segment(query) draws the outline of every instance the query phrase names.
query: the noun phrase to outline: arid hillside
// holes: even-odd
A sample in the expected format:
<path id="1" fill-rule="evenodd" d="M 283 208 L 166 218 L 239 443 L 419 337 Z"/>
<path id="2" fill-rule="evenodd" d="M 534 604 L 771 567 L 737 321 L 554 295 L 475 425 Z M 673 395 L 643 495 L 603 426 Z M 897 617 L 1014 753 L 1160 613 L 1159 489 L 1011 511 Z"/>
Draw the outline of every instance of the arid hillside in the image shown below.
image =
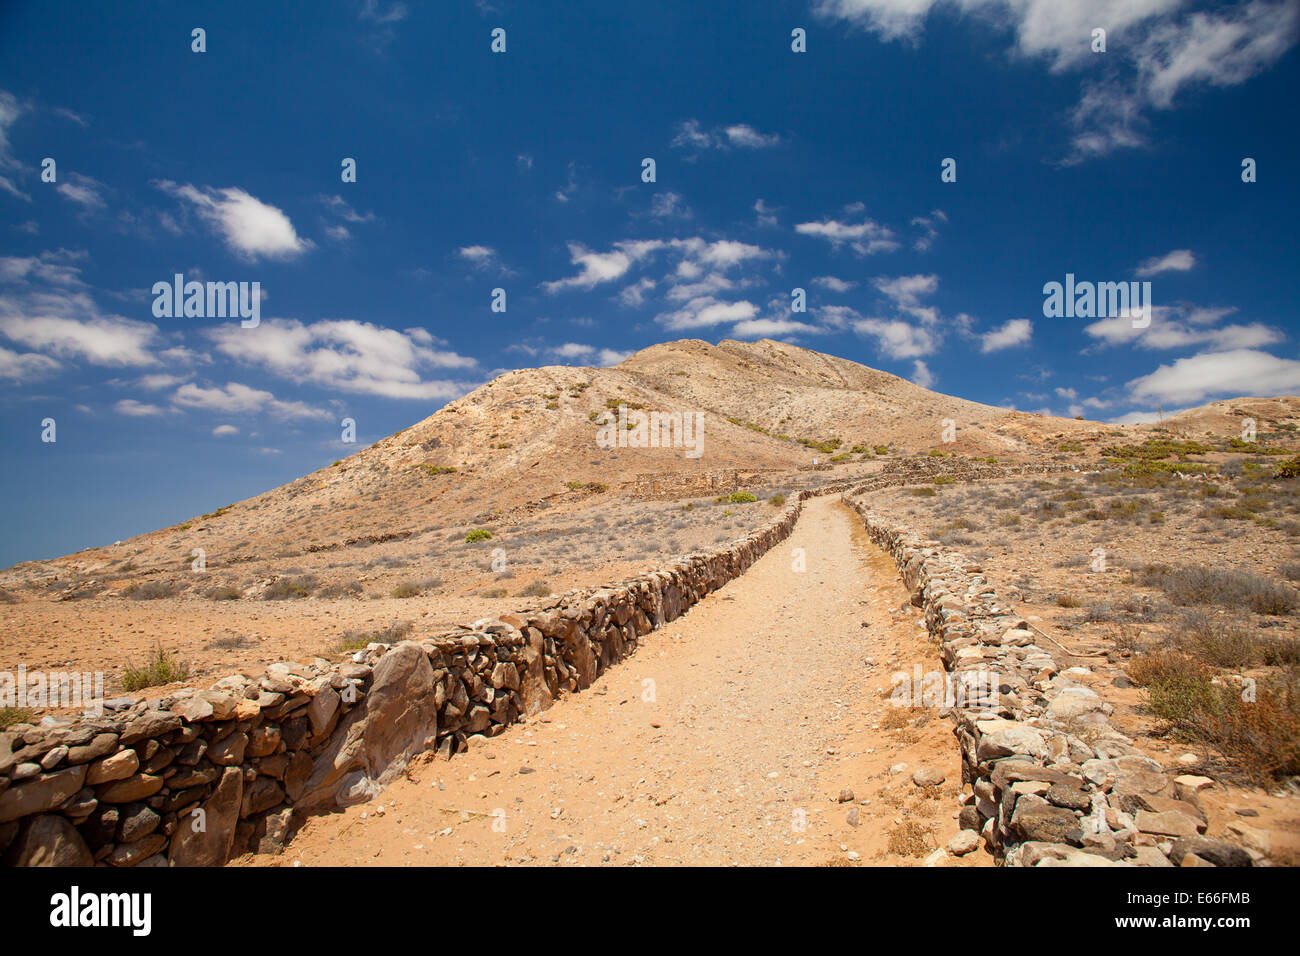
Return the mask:
<path id="1" fill-rule="evenodd" d="M 839 466 L 940 448 L 950 453 L 1015 459 L 1040 453 L 1061 436 L 1092 442 L 1120 432 L 1117 427 L 1010 411 L 946 396 L 847 360 L 768 340 L 751 343 L 686 340 L 649 347 L 610 369 L 557 366 L 508 372 L 419 422 L 330 466 L 240 503 L 215 503 L 210 513 L 106 547 L 47 562 L 23 564 L 0 578 L 0 587 L 62 568 L 87 575 L 129 563 L 137 569 L 186 565 L 193 547 L 206 549 L 209 565 L 305 553 L 427 528 L 514 520 L 541 510 L 584 508 L 596 495 L 644 497 L 645 476 L 677 474 L 705 493 L 718 485 L 711 477 L 737 471 L 762 474 L 829 464 Z M 599 447 L 600 415 L 621 405 L 635 411 L 704 415 L 698 456 L 682 448 Z M 947 420 L 955 427 L 955 442 L 943 442 Z"/>

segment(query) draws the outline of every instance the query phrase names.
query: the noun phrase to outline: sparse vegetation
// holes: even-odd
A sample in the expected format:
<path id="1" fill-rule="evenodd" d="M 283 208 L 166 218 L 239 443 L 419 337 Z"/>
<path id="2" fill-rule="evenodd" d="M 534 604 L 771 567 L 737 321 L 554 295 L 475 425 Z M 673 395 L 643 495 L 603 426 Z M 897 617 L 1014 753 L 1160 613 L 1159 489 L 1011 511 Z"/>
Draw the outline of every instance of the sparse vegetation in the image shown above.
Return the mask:
<path id="1" fill-rule="evenodd" d="M 37 718 L 36 711 L 26 708 L 10 706 L 2 706 L 0 710 L 0 731 L 3 731 L 16 724 L 25 723 L 34 723 Z"/>
<path id="2" fill-rule="evenodd" d="M 208 591 L 206 596 L 212 600 L 236 600 L 242 597 L 243 593 L 241 589 L 235 585 L 231 584 L 227 584 L 218 586 Z"/>
<path id="3" fill-rule="evenodd" d="M 390 592 L 390 597 L 401 599 L 416 597 L 422 593 L 422 589 L 416 582 L 410 581 L 403 581 L 394 586 Z"/>
<path id="4" fill-rule="evenodd" d="M 550 585 L 544 581 L 535 581 L 519 591 L 516 596 L 521 597 L 545 597 L 553 593 Z"/>
<path id="5" fill-rule="evenodd" d="M 141 667 L 128 667 L 124 670 L 121 680 L 123 688 L 130 693 L 149 687 L 160 686 L 185 680 L 189 675 L 188 668 L 179 663 L 163 649 L 159 642 L 149 658 Z"/>
<path id="6" fill-rule="evenodd" d="M 396 643 L 406 638 L 412 632 L 413 626 L 409 621 L 396 621 L 387 628 L 369 632 L 355 631 L 346 631 L 340 638 L 335 647 L 336 652 L 349 652 L 365 649 L 370 643 L 380 643 L 387 644 Z"/>
<path id="7" fill-rule="evenodd" d="M 182 589 L 181 585 L 171 582 L 132 582 L 122 591 L 123 595 L 133 600 L 153 600 L 169 598 L 177 595 Z"/>
<path id="8" fill-rule="evenodd" d="M 271 583 L 263 592 L 262 596 L 264 600 L 283 600 L 305 598 L 311 595 L 317 585 L 317 581 L 314 575 L 308 575 L 282 577 Z"/>
<path id="9" fill-rule="evenodd" d="M 1140 579 L 1143 585 L 1160 588 L 1173 603 L 1181 606 L 1200 605 L 1218 605 L 1228 607 L 1246 607 L 1262 615 L 1290 615 L 1300 604 L 1300 596 L 1294 588 L 1247 570 L 1210 568 L 1201 566 L 1178 568 L 1157 564 L 1142 569 Z"/>

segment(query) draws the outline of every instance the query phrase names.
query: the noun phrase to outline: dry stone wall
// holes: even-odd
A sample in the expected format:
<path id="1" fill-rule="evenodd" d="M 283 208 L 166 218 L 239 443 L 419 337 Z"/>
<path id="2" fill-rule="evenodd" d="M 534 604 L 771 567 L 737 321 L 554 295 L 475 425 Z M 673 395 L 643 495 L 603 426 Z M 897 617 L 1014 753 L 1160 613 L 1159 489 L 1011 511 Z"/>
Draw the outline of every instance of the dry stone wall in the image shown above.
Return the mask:
<path id="1" fill-rule="evenodd" d="M 807 493 L 800 494 L 764 526 L 716 550 L 687 556 L 672 565 L 611 586 L 567 593 L 551 603 L 450 632 L 395 645 L 372 644 L 341 662 L 276 663 L 259 678 L 235 674 L 202 691 L 188 689 L 96 718 L 58 726 L 14 725 L 0 735 L 0 852 L 8 865 L 212 866 L 246 852 L 278 852 L 306 815 L 366 801 L 402 772 L 414 755 L 432 749 L 448 757 L 498 733 L 515 720 L 547 709 L 558 696 L 587 688 L 603 671 L 635 651 L 640 640 L 740 574 L 792 531 Z"/>
<path id="2" fill-rule="evenodd" d="M 1264 859 L 1257 850 L 1204 836 L 1208 824 L 1198 794 L 1214 782 L 1205 776 L 1169 774 L 1108 722 L 1114 708 L 1078 679 L 1088 676 L 1087 668 L 1059 666 L 1054 649 L 999 596 L 978 566 L 872 511 L 861 495 L 870 489 L 912 482 L 912 475 L 882 475 L 845 493 L 843 499 L 859 513 L 872 539 L 892 556 L 915 605 L 924 610 L 926 623 L 955 686 L 969 686 L 981 690 L 949 710 L 962 757 L 963 782 L 973 788 L 960 811 L 960 827 L 978 833 L 986 848 L 1007 866 L 1250 866 Z"/>

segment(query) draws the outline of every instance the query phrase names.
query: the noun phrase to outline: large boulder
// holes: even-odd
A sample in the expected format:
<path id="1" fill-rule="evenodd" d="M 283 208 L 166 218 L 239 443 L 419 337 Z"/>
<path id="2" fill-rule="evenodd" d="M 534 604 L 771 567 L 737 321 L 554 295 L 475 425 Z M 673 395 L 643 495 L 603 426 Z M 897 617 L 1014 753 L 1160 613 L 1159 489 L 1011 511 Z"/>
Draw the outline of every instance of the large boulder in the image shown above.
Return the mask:
<path id="1" fill-rule="evenodd" d="M 21 832 L 10 846 L 5 861 L 10 866 L 93 866 L 92 854 L 80 834 L 64 817 L 53 814 L 42 814 L 24 822 Z"/>
<path id="2" fill-rule="evenodd" d="M 243 795 L 243 771 L 237 767 L 226 767 L 211 797 L 201 805 L 202 815 L 196 810 L 179 821 L 170 846 L 169 859 L 172 866 L 219 866 L 227 862 L 233 842 Z"/>
<path id="3" fill-rule="evenodd" d="M 330 809 L 355 800 L 359 786 L 376 794 L 402 771 L 413 756 L 436 745 L 437 717 L 432 666 L 420 645 L 407 641 L 398 644 L 380 659 L 373 672 L 373 683 L 363 702 L 342 718 L 325 750 L 318 757 L 301 795 L 294 802 L 299 813 Z"/>

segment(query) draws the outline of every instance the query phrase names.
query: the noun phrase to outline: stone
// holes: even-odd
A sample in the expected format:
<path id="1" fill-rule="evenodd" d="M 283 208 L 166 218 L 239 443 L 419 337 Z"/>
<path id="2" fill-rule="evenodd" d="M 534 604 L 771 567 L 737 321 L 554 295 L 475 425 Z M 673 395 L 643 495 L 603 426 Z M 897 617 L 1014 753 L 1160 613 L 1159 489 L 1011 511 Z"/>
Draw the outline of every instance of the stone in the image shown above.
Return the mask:
<path id="1" fill-rule="evenodd" d="M 1240 842 L 1245 848 L 1255 850 L 1266 857 L 1271 851 L 1271 837 L 1267 831 L 1251 827 L 1239 822 L 1233 821 L 1226 825 L 1226 831 Z"/>
<path id="2" fill-rule="evenodd" d="M 1176 866 L 1181 866 L 1186 855 L 1195 855 L 1215 866 L 1222 867 L 1248 867 L 1253 865 L 1253 861 L 1246 850 L 1230 842 L 1194 835 L 1178 838 L 1173 843 L 1168 856 L 1171 862 Z"/>
<path id="3" fill-rule="evenodd" d="M 243 762 L 245 751 L 248 741 L 248 736 L 242 732 L 236 731 L 227 735 L 209 747 L 206 753 L 207 759 L 217 766 L 233 766 Z"/>
<path id="4" fill-rule="evenodd" d="M 137 865 L 165 849 L 168 844 L 167 838 L 162 833 L 152 833 L 135 842 L 118 844 L 107 857 L 106 861 L 109 865 L 119 867 L 128 867 Z"/>
<path id="5" fill-rule="evenodd" d="M 70 748 L 66 746 L 61 745 L 55 747 L 49 751 L 40 759 L 39 763 L 42 769 L 47 771 L 52 770 L 62 762 L 69 754 Z"/>
<path id="6" fill-rule="evenodd" d="M 245 786 L 240 811 L 240 816 L 245 818 L 269 809 L 283 802 L 285 794 L 280 784 L 270 777 L 258 775 L 253 782 Z"/>
<path id="7" fill-rule="evenodd" d="M 318 757 L 297 799 L 286 778 L 286 791 L 299 813 L 335 806 L 345 777 L 360 769 L 379 786 L 385 786 L 404 769 L 412 756 L 436 745 L 438 713 L 434 703 L 432 666 L 420 644 L 407 641 L 396 644 L 375 666 L 371 688 L 366 697 L 341 720 L 328 745 Z"/>
<path id="8" fill-rule="evenodd" d="M 166 711 L 148 710 L 127 723 L 119 741 L 122 746 L 129 746 L 143 740 L 161 737 L 181 727 L 182 723 L 180 716 Z"/>
<path id="9" fill-rule="evenodd" d="M 164 781 L 161 776 L 139 773 L 123 779 L 100 785 L 96 791 L 97 798 L 103 803 L 129 803 L 141 800 L 158 792 L 163 787 Z"/>
<path id="10" fill-rule="evenodd" d="M 196 694 L 192 696 L 184 697 L 172 703 L 171 708 L 172 712 L 177 714 L 187 721 L 196 722 L 208 720 L 214 718 L 214 709 L 211 703 Z"/>
<path id="11" fill-rule="evenodd" d="M 134 803 L 120 808 L 118 816 L 119 821 L 116 833 L 116 841 L 120 843 L 129 843 L 137 841 L 156 830 L 161 822 L 161 816 L 143 803 Z"/>
<path id="12" fill-rule="evenodd" d="M 118 735 L 113 733 L 99 733 L 87 744 L 69 747 L 67 762 L 71 765 L 75 765 L 89 762 L 111 754 L 115 751 L 118 745 Z"/>
<path id="13" fill-rule="evenodd" d="M 912 780 L 915 785 L 923 788 L 940 786 L 946 781 L 946 776 L 942 771 L 935 768 L 927 767 L 922 767 L 915 771 L 912 776 Z"/>
<path id="14" fill-rule="evenodd" d="M 1144 833 L 1177 837 L 1196 836 L 1204 826 L 1200 821 L 1188 814 L 1173 810 L 1158 812 L 1142 809 L 1138 809 L 1135 815 L 1137 829 Z"/>
<path id="15" fill-rule="evenodd" d="M 1045 795 L 1049 803 L 1066 809 L 1086 812 L 1091 809 L 1091 797 L 1082 790 L 1057 783 L 1048 788 Z"/>
<path id="16" fill-rule="evenodd" d="M 24 821 L 19 832 L 9 847 L 5 857 L 6 864 L 12 866 L 86 867 L 93 865 L 93 857 L 83 838 L 73 825 L 61 816 L 50 814 L 42 814 Z"/>
<path id="17" fill-rule="evenodd" d="M 253 729 L 249 736 L 249 742 L 245 752 L 247 757 L 254 758 L 268 756 L 275 753 L 281 741 L 281 735 L 279 726 L 274 724 L 266 724 Z"/>
<path id="18" fill-rule="evenodd" d="M 1134 864 L 1139 866 L 1150 867 L 1171 867 L 1175 866 L 1157 847 L 1149 846 L 1140 846 L 1135 848 Z"/>
<path id="19" fill-rule="evenodd" d="M 87 783 L 93 785 L 123 779 L 135 773 L 139 767 L 139 757 L 135 750 L 129 749 L 124 749 L 115 754 L 101 758 L 90 764 L 86 779 Z"/>
<path id="20" fill-rule="evenodd" d="M 977 747 L 977 758 L 982 761 L 1020 754 L 1044 759 L 1049 755 L 1045 737 L 1041 732 L 1019 722 L 997 719 L 977 721 L 977 726 L 981 733 Z"/>
<path id="21" fill-rule="evenodd" d="M 1016 802 L 1016 807 L 1009 824 L 1009 831 L 1017 842 L 1038 842 L 1061 843 L 1074 842 L 1073 834 L 1080 829 L 1079 821 L 1074 813 L 1032 797 L 1023 797 Z"/>
<path id="22" fill-rule="evenodd" d="M 838 803 L 846 803 L 854 801 L 854 791 L 849 788 L 842 788 L 838 796 Z"/>
<path id="23" fill-rule="evenodd" d="M 243 773 L 238 767 L 226 767 L 212 795 L 202 805 L 203 814 L 200 819 L 194 812 L 181 820 L 171 840 L 168 858 L 172 866 L 219 866 L 227 862 L 238 822 L 243 793 Z M 199 819 L 203 820 L 203 829 L 195 829 Z"/>
<path id="24" fill-rule="evenodd" d="M 964 829 L 947 842 L 948 852 L 955 856 L 963 856 L 978 849 L 980 842 L 979 836 L 973 829 Z"/>
<path id="25" fill-rule="evenodd" d="M 333 688 L 326 684 L 318 690 L 307 709 L 307 716 L 310 723 L 313 736 L 320 736 L 330 731 L 341 702 L 341 697 Z"/>
<path id="26" fill-rule="evenodd" d="M 0 824 L 53 809 L 80 791 L 87 776 L 86 765 L 79 765 L 39 776 L 27 781 L 13 784 L 0 793 Z"/>

